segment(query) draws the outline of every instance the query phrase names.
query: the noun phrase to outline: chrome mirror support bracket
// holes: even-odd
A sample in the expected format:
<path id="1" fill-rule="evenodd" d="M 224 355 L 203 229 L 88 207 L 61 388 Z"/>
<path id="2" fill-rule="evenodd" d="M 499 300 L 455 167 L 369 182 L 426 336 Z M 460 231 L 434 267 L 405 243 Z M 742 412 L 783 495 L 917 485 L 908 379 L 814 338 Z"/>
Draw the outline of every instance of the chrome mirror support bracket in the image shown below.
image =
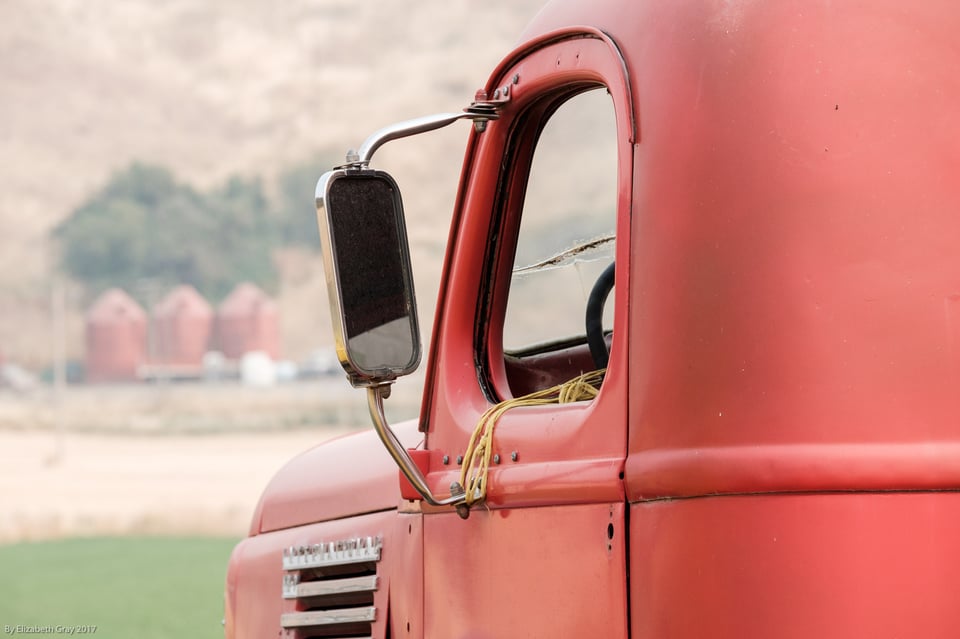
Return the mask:
<path id="1" fill-rule="evenodd" d="M 404 476 L 428 504 L 435 506 L 455 505 L 464 502 L 464 492 L 455 492 L 446 498 L 440 499 L 434 496 L 418 466 L 414 462 L 407 451 L 388 424 L 384 413 L 383 399 L 389 396 L 390 386 L 389 382 L 367 386 L 368 407 L 375 431 Z"/>
<path id="2" fill-rule="evenodd" d="M 463 111 L 434 114 L 396 123 L 377 130 L 366 139 L 358 151 L 351 149 L 346 156 L 346 164 L 342 168 L 363 169 L 367 168 L 375 152 L 384 144 L 390 141 L 446 127 L 454 122 L 465 119 L 473 121 L 477 132 L 482 132 L 489 121 L 496 120 L 499 116 L 499 109 L 509 101 L 509 91 L 502 98 L 498 92 L 496 100 L 488 100 L 485 92 L 479 91 L 474 102 Z"/>
<path id="3" fill-rule="evenodd" d="M 364 142 L 356 153 L 348 152 L 346 161 L 353 166 L 361 168 L 368 166 L 375 152 L 384 144 L 390 141 L 446 127 L 456 121 L 471 117 L 467 112 L 459 113 L 443 113 L 425 116 L 397 123 L 381 128 L 370 135 Z"/>

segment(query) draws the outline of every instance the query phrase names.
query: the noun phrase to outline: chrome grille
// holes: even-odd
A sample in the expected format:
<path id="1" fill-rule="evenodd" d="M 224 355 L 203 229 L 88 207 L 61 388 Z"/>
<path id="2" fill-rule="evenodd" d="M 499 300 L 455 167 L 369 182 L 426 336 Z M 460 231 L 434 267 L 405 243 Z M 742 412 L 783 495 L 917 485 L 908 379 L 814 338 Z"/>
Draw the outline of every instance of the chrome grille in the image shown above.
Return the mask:
<path id="1" fill-rule="evenodd" d="M 377 610 L 374 604 L 374 594 L 379 586 L 377 568 L 381 555 L 382 539 L 365 537 L 286 548 L 283 553 L 283 598 L 293 604 L 293 610 L 281 614 L 281 627 L 294 632 L 297 639 L 318 638 L 371 637 L 371 622 L 376 620 Z"/>

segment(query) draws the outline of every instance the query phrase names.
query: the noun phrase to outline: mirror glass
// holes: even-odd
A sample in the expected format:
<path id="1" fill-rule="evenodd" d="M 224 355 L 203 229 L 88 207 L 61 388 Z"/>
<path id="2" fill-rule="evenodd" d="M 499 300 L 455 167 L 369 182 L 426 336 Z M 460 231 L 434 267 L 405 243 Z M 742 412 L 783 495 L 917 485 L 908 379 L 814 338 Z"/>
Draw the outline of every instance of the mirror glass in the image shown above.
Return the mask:
<path id="1" fill-rule="evenodd" d="M 338 336 L 349 360 L 343 362 L 349 374 L 366 379 L 388 379 L 411 372 L 420 362 L 420 345 L 410 261 L 400 193 L 395 182 L 388 174 L 377 171 L 339 171 L 327 181 L 323 204 L 326 216 L 329 246 L 335 271 L 342 335 Z"/>

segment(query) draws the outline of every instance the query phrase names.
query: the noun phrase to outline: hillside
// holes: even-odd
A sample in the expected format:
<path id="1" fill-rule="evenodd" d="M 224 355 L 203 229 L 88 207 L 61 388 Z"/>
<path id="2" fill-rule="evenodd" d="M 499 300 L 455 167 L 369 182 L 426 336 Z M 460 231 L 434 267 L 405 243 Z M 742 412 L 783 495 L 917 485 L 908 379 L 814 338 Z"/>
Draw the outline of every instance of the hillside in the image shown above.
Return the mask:
<path id="1" fill-rule="evenodd" d="M 51 284 L 55 253 L 47 238 L 49 230 L 107 181 L 112 172 L 136 160 L 168 166 L 183 180 L 205 189 L 236 173 L 263 176 L 267 184 L 284 168 L 317 156 L 337 156 L 383 124 L 432 112 L 458 109 L 466 104 L 541 5 L 541 0 L 498 0 L 478 5 L 458 2 L 360 3 L 350 0 L 267 2 L 263 0 L 199 3 L 189 1 L 92 3 L 76 0 L 16 0 L 0 4 L 0 135 L 5 147 L 0 204 L 0 354 L 38 368 L 49 360 Z M 429 317 L 467 128 L 463 126 L 388 148 L 378 158 L 378 166 L 393 170 L 405 192 L 422 312 Z M 279 258 L 284 273 L 280 300 L 286 351 L 295 358 L 330 341 L 326 302 L 318 258 L 292 250 Z M 80 355 L 82 330 L 79 296 L 72 292 L 68 347 L 72 356 Z M 303 214 L 313 216 L 311 194 L 305 193 Z"/>

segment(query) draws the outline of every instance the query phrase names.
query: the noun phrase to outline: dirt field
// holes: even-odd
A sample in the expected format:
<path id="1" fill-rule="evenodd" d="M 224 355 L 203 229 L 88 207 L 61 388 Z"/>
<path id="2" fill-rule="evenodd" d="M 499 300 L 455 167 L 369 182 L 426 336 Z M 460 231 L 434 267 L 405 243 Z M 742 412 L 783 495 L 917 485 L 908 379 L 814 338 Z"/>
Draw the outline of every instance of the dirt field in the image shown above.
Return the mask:
<path id="1" fill-rule="evenodd" d="M 27 398 L 0 393 L 0 543 L 81 535 L 126 534 L 202 534 L 243 536 L 260 493 L 273 474 L 292 456 L 332 437 L 366 426 L 363 394 L 338 383 L 313 383 L 267 389 L 244 389 L 233 386 L 116 387 L 71 389 L 61 400 L 59 411 L 46 390 Z M 415 411 L 416 385 L 410 385 L 390 400 L 396 412 Z"/>

